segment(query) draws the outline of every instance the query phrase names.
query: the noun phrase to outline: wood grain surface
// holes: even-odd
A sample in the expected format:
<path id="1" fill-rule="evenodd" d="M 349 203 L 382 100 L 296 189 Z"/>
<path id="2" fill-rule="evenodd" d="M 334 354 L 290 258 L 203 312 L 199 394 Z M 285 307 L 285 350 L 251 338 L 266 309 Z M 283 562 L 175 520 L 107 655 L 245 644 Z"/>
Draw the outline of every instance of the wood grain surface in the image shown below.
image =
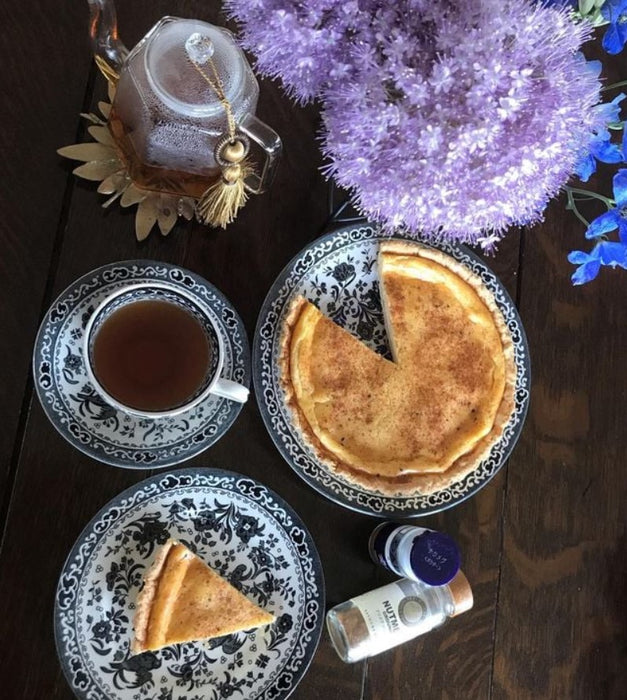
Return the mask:
<path id="1" fill-rule="evenodd" d="M 451 534 L 461 545 L 464 569 L 475 591 L 475 608 L 436 632 L 360 664 L 343 665 L 324 632 L 312 666 L 292 696 L 296 700 L 383 700 L 505 698 L 623 699 L 627 685 L 627 567 L 625 429 L 627 318 L 627 272 L 604 270 L 598 280 L 584 289 L 571 287 L 566 252 L 583 244 L 583 228 L 558 200 L 549 207 L 545 224 L 511 234 L 489 262 L 517 302 L 530 342 L 533 370 L 532 403 L 526 427 L 509 463 L 476 497 L 423 523 Z M 264 296 L 280 270 L 298 250 L 324 232 L 329 214 L 317 140 L 320 123 L 318 107 L 296 108 L 274 82 L 262 81 L 258 114 L 282 135 L 285 152 L 272 191 L 252 199 L 228 231 L 213 231 L 192 223 L 179 223 L 167 238 L 156 232 L 139 245 L 134 238 L 134 212 L 114 206 L 104 211 L 94 186 L 71 176 L 72 164 L 56 156 L 56 149 L 84 137 L 77 113 L 92 108 L 105 94 L 104 82 L 92 66 L 87 37 L 87 4 L 78 0 L 61 4 L 10 0 L 1 4 L 0 58 L 4 67 L 5 105 L 0 132 L 0 214 L 2 294 L 0 306 L 0 410 L 4 428 L 0 433 L 0 645 L 1 698 L 36 700 L 72 698 L 56 657 L 51 621 L 56 582 L 67 553 L 84 526 L 106 502 L 150 473 L 106 467 L 74 450 L 51 426 L 34 395 L 29 363 L 38 323 L 55 296 L 80 275 L 116 259 L 146 258 L 183 265 L 210 280 L 235 304 L 251 338 Z M 254 401 L 247 403 L 231 430 L 212 448 L 184 465 L 218 467 L 252 475 L 276 491 L 298 511 L 312 534 L 323 562 L 328 608 L 393 579 L 368 559 L 366 542 L 376 520 L 341 509 L 312 490 L 282 460 L 265 429 Z M 117 3 L 122 39 L 131 46 L 163 15 L 170 14 L 224 24 L 217 1 L 131 0 Z"/>

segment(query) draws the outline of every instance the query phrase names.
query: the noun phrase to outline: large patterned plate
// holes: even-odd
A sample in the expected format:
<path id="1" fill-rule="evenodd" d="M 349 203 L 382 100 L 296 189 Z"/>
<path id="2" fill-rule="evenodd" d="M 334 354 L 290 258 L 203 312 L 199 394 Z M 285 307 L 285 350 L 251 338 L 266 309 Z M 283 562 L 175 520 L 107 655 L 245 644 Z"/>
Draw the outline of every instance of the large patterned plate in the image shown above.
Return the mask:
<path id="1" fill-rule="evenodd" d="M 62 293 L 49 309 L 42 323 L 35 345 L 33 360 L 33 371 L 37 393 L 44 409 L 55 428 L 73 445 L 91 457 L 106 463 L 127 468 L 165 467 L 189 459 L 211 446 L 228 430 L 241 410 L 242 404 L 212 395 L 194 408 L 174 418 L 146 419 L 129 416 L 108 405 L 95 391 L 88 378 L 82 358 L 82 345 L 87 320 L 101 301 L 114 290 L 125 284 L 155 280 L 185 290 L 214 320 L 224 342 L 225 358 L 222 377 L 250 386 L 250 360 L 248 343 L 243 323 L 234 308 L 218 290 L 198 275 L 173 265 L 143 260 L 109 264 L 83 276 Z"/>
<path id="2" fill-rule="evenodd" d="M 280 383 L 279 357 L 281 328 L 291 300 L 300 294 L 312 301 L 329 317 L 364 341 L 374 350 L 390 357 L 379 296 L 376 262 L 379 239 L 390 237 L 372 225 L 343 227 L 315 241 L 300 252 L 283 270 L 268 293 L 259 316 L 253 346 L 253 373 L 257 398 L 263 419 L 275 444 L 288 463 L 307 483 L 332 500 L 346 507 L 368 514 L 387 517 L 408 517 L 426 515 L 454 506 L 478 491 L 492 478 L 507 459 L 520 434 L 529 402 L 530 368 L 528 347 L 522 323 L 511 299 L 494 273 L 468 249 L 443 242 L 436 245 L 476 273 L 493 293 L 513 338 L 517 371 L 515 410 L 501 438 L 475 470 L 459 482 L 432 494 L 404 497 L 389 497 L 354 484 L 333 473 L 320 462 L 293 426 Z"/>
<path id="3" fill-rule="evenodd" d="M 324 613 L 324 582 L 315 544 L 298 516 L 279 496 L 251 478 L 222 470 L 190 469 L 150 478 L 120 494 L 100 511 L 80 535 L 63 568 L 58 585 L 55 604 L 55 635 L 59 657 L 69 684 L 79 698 L 122 700 L 217 700 L 228 697 L 285 699 L 303 676 L 317 647 Z M 196 551 L 204 560 L 252 600 L 278 617 L 274 625 L 205 642 L 178 645 L 132 657 L 129 653 L 134 609 L 144 572 L 153 560 L 156 548 L 172 536 Z"/>

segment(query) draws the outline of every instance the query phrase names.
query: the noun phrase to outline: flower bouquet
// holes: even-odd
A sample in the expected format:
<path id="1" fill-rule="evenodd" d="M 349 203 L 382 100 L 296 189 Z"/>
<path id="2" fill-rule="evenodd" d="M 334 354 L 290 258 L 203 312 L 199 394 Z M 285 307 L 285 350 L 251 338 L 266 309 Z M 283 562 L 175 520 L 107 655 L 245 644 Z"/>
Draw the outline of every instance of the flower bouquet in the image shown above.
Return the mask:
<path id="1" fill-rule="evenodd" d="M 622 93 L 606 103 L 600 61 L 587 61 L 580 50 L 598 26 L 607 25 L 602 41 L 607 52 L 618 53 L 627 39 L 627 0 L 400 0 L 392 4 L 374 0 L 254 0 L 227 0 L 227 11 L 240 22 L 244 45 L 256 55 L 258 71 L 281 80 L 288 93 L 301 104 L 318 98 L 322 108 L 321 147 L 328 161 L 324 172 L 349 191 L 357 210 L 384 226 L 474 244 L 491 252 L 511 226 L 532 224 L 540 220 L 549 201 L 565 189 L 569 207 L 583 220 L 576 204 L 583 198 L 598 198 L 609 210 L 587 227 L 586 236 L 597 241 L 592 251 L 571 253 L 570 260 L 579 266 L 572 279 L 575 285 L 591 280 L 602 265 L 627 267 L 627 169 L 616 174 L 614 199 L 566 185 L 575 174 L 587 180 L 598 162 L 623 163 L 625 147 L 620 142 Z M 605 240 L 605 235 L 619 227 L 620 242 Z"/>

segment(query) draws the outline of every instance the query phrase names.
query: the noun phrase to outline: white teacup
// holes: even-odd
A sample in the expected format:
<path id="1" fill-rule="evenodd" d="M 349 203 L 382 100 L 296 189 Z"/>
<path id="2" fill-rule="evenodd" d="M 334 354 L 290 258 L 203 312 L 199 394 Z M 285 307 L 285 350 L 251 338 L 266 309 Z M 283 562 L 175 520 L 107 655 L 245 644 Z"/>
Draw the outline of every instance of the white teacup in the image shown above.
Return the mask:
<path id="1" fill-rule="evenodd" d="M 87 324 L 84 338 L 83 353 L 88 376 L 95 389 L 107 403 L 125 413 L 136 416 L 153 419 L 178 415 L 191 409 L 212 394 L 242 403 L 247 402 L 249 391 L 244 385 L 220 377 L 224 362 L 224 345 L 221 335 L 212 318 L 194 297 L 179 288 L 158 282 L 130 284 L 112 293 L 103 300 L 91 316 Z M 170 304 L 185 312 L 195 320 L 194 331 L 197 335 L 200 328 L 208 345 L 207 364 L 201 379 L 191 393 L 173 405 L 161 406 L 157 409 L 147 409 L 133 405 L 113 395 L 108 387 L 103 385 L 94 356 L 94 349 L 98 336 L 104 325 L 119 310 L 132 304 L 141 303 L 147 301 L 155 301 Z"/>

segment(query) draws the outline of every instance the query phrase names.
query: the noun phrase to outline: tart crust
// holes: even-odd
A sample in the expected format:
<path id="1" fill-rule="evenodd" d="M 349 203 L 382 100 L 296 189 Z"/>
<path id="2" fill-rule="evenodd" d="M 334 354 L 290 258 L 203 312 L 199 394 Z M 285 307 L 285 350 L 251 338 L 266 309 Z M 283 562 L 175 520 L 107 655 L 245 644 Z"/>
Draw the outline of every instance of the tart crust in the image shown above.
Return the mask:
<path id="1" fill-rule="evenodd" d="M 354 484 L 387 495 L 429 494 L 452 485 L 475 469 L 501 435 L 513 412 L 516 371 L 512 339 L 494 299 L 479 277 L 448 255 L 416 243 L 392 240 L 379 244 L 379 276 L 384 315 L 394 361 L 386 360 L 327 318 L 302 296 L 293 299 L 283 325 L 279 361 L 282 387 L 295 426 L 322 463 Z"/>
<path id="2" fill-rule="evenodd" d="M 257 627 L 274 622 L 275 617 L 257 606 L 210 568 L 184 545 L 170 539 L 158 551 L 154 562 L 144 577 L 144 586 L 138 597 L 131 650 L 135 654 L 158 649 L 171 644 L 210 639 Z"/>

